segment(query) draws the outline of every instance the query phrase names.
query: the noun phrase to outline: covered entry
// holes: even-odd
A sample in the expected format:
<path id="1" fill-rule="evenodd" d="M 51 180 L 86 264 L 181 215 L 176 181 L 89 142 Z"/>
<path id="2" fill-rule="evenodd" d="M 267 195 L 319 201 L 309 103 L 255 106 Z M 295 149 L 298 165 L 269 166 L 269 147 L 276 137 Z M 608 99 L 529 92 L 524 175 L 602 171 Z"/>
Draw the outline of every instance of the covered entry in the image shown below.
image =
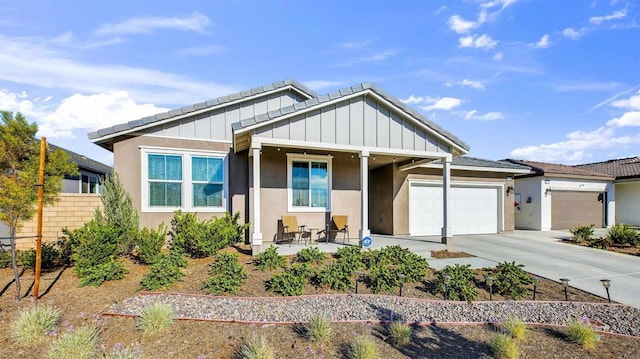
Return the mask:
<path id="1" fill-rule="evenodd" d="M 451 212 L 453 231 L 453 235 L 468 234 L 488 234 L 500 232 L 502 224 L 502 209 L 501 186 L 468 183 L 464 184 L 454 183 L 451 188 Z M 440 235 L 442 224 L 442 208 L 443 194 L 442 187 L 438 184 L 434 183 L 412 182 L 410 186 L 409 199 L 409 231 L 412 236 L 423 235 Z"/>
<path id="2" fill-rule="evenodd" d="M 604 219 L 604 210 L 605 194 L 600 192 L 572 191 L 553 191 L 551 197 L 551 206 L 552 212 L 551 229 L 569 229 L 581 225 L 587 225 L 594 224 L 596 228 L 601 228 L 605 226 Z"/>

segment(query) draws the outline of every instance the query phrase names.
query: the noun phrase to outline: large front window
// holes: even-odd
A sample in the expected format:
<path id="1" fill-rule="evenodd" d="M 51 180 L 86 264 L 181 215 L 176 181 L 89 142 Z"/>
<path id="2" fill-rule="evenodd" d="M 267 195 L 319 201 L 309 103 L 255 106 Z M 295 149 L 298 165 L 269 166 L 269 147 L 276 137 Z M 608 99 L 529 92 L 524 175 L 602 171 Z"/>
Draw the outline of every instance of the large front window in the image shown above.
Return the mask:
<path id="1" fill-rule="evenodd" d="M 152 212 L 166 212 L 180 209 L 186 211 L 215 212 L 225 210 L 225 190 L 226 168 L 224 154 L 201 152 L 191 152 L 172 150 L 163 151 L 161 150 L 143 149 L 143 165 L 146 175 L 143 179 L 143 211 Z"/>
<path id="2" fill-rule="evenodd" d="M 289 206 L 291 210 L 329 210 L 330 204 L 330 160 L 323 156 L 298 156 L 292 155 L 289 159 L 288 171 L 289 179 Z"/>

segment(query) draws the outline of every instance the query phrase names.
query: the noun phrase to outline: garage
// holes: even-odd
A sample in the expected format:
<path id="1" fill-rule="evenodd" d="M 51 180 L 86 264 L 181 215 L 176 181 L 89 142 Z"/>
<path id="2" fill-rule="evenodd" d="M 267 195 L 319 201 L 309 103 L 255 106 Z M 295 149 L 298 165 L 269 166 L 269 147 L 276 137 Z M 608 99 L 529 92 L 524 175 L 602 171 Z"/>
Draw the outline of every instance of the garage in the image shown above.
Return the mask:
<path id="1" fill-rule="evenodd" d="M 500 232 L 502 212 L 498 209 L 502 208 L 500 195 L 502 192 L 498 186 L 464 183 L 466 184 L 452 184 L 451 189 L 451 223 L 454 235 L 469 234 L 488 234 Z M 409 229 L 412 236 L 440 235 L 443 222 L 443 198 L 442 187 L 437 184 L 415 182 L 410 184 L 409 199 Z"/>
<path id="2" fill-rule="evenodd" d="M 604 227 L 604 194 L 599 192 L 560 191 L 553 191 L 551 195 L 551 210 L 552 214 L 551 223 L 551 229 L 557 230 L 564 229 L 569 229 L 581 225 L 587 225 L 594 224 L 596 228 L 600 228 Z"/>

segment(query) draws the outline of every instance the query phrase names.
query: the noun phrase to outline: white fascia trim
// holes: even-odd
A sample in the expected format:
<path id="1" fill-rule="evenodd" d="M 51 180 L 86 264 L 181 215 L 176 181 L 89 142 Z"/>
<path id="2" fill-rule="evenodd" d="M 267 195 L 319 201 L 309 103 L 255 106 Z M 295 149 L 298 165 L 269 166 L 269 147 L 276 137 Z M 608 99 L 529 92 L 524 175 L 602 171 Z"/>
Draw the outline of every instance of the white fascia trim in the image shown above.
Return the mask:
<path id="1" fill-rule="evenodd" d="M 450 140 L 435 131 L 422 122 L 414 118 L 397 106 L 376 94 L 369 89 L 355 93 L 309 107 L 299 111 L 295 111 L 291 113 L 284 115 L 259 123 L 235 131 L 234 135 L 239 134 L 259 128 L 272 123 L 300 115 L 330 105 L 361 96 L 371 95 L 381 102 L 394 109 L 404 117 L 409 119 L 425 130 L 458 149 L 463 154 L 469 153 L 468 151 L 455 144 Z"/>
<path id="2" fill-rule="evenodd" d="M 299 90 L 291 85 L 275 89 L 251 96 L 245 97 L 214 106 L 180 115 L 162 120 L 149 123 L 145 125 L 126 130 L 120 131 L 115 133 L 100 137 L 90 140 L 94 143 L 117 137 L 121 135 L 139 131 L 142 130 L 189 117 L 233 105 L 243 102 L 256 99 L 261 97 L 266 96 L 286 90 L 292 90 L 302 95 L 308 99 L 312 98 L 311 96 Z"/>
<path id="3" fill-rule="evenodd" d="M 503 183 L 492 182 L 471 181 L 451 181 L 450 184 L 453 187 L 486 187 L 505 188 Z M 422 184 L 432 186 L 442 186 L 442 180 L 413 179 L 408 179 L 409 184 Z"/>
<path id="4" fill-rule="evenodd" d="M 233 141 L 225 140 L 206 139 L 202 138 L 192 138 L 186 137 L 170 136 L 150 134 L 142 132 L 132 132 L 131 134 L 136 136 L 143 137 L 155 138 L 170 139 L 182 140 L 193 141 L 203 142 L 220 143 L 231 144 Z"/>
<path id="5" fill-rule="evenodd" d="M 450 168 L 452 170 L 461 170 L 483 172 L 493 172 L 516 173 L 527 174 L 531 171 L 527 169 L 512 169 L 506 168 L 484 167 L 473 166 L 455 165 L 451 165 Z M 437 169 L 442 169 L 442 164 L 436 164 L 431 163 L 425 164 L 418 167 Z"/>
<path id="6" fill-rule="evenodd" d="M 452 154 L 443 152 L 421 151 L 383 148 L 363 146 L 347 145 L 306 141 L 265 138 L 252 136 L 251 143 L 252 148 L 259 148 L 263 145 L 302 149 L 342 152 L 350 152 L 367 154 L 372 155 L 379 155 L 402 156 L 430 159 L 452 159 Z"/>
<path id="7" fill-rule="evenodd" d="M 287 197 L 288 213 L 320 213 L 331 212 L 331 207 L 332 203 L 331 199 L 332 195 L 332 162 L 333 156 L 313 155 L 308 155 L 297 153 L 287 153 Z M 294 160 L 323 162 L 327 163 L 328 177 L 327 207 L 297 207 L 292 205 L 292 163 Z"/>

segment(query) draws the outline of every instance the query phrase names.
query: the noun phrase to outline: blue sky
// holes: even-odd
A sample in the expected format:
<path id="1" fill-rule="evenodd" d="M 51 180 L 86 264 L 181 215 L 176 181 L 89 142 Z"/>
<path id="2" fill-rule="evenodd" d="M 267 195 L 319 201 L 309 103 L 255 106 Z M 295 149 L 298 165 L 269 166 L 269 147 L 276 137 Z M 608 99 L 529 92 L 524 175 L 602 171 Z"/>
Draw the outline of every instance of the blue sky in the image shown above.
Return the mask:
<path id="1" fill-rule="evenodd" d="M 399 1 L 212 1 L 0 0 L 0 109 L 23 112 L 29 120 L 39 122 L 40 133 L 51 142 L 111 165 L 112 155 L 89 142 L 85 133 L 169 109 L 285 79 L 297 79 L 321 94 L 363 82 L 372 81 L 471 145 L 471 156 L 490 159 L 515 158 L 564 163 L 584 163 L 637 155 L 640 151 L 640 4 L 634 1 L 610 0 L 578 1 L 527 0 Z"/>

